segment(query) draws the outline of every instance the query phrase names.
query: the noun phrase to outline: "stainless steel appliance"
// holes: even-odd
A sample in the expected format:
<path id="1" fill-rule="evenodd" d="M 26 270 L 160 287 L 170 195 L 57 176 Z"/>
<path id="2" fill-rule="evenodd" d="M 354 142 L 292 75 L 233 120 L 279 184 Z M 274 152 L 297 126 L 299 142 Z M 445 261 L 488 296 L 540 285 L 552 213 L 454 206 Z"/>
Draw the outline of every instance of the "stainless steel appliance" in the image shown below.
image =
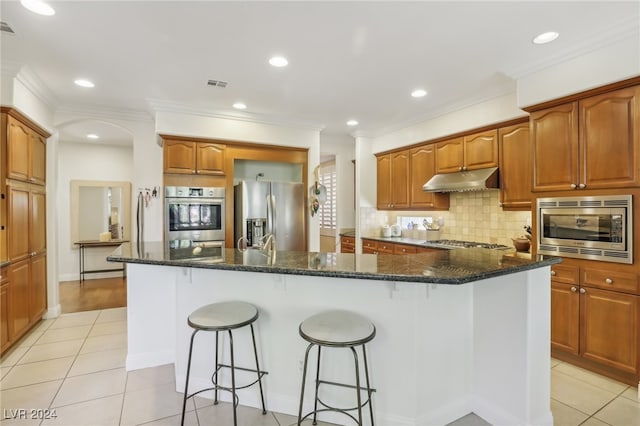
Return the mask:
<path id="1" fill-rule="evenodd" d="M 537 253 L 542 254 L 632 264 L 633 260 L 633 204 L 631 195 L 542 198 L 537 200 L 538 225 L 537 241 L 538 245 Z"/>
<path id="2" fill-rule="evenodd" d="M 165 241 L 179 240 L 200 241 L 224 241 L 225 237 L 224 221 L 225 209 L 225 188 L 207 187 L 182 187 L 166 186 L 165 191 Z"/>
<path id="3" fill-rule="evenodd" d="M 512 248 L 505 245 L 494 243 L 488 243 L 467 241 L 453 240 L 442 239 L 440 240 L 427 240 L 426 243 L 433 246 L 440 246 L 443 248 L 451 249 L 460 248 L 484 248 L 489 249 L 504 250 Z"/>
<path id="4" fill-rule="evenodd" d="M 166 249 L 165 255 L 167 259 L 175 260 L 206 259 L 209 263 L 222 262 L 224 259 L 224 241 L 217 241 L 197 242 L 189 240 L 171 240 L 166 243 L 165 249 Z"/>
<path id="5" fill-rule="evenodd" d="M 239 182 L 234 188 L 235 218 L 235 230 L 234 241 L 238 242 L 243 236 L 247 241 L 247 247 L 260 247 L 264 242 L 262 237 L 268 234 L 272 234 L 277 250 L 306 251 L 306 217 L 305 213 L 304 184 L 282 182 L 248 181 Z"/>

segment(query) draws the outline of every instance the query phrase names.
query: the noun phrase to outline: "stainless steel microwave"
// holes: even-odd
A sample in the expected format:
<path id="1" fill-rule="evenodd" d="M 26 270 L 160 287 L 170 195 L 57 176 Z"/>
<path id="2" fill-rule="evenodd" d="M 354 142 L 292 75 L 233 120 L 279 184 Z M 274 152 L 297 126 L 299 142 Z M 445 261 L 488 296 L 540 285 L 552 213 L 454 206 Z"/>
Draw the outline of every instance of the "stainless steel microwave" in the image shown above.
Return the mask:
<path id="1" fill-rule="evenodd" d="M 537 200 L 538 225 L 537 240 L 537 252 L 541 254 L 631 264 L 633 263 L 633 204 L 631 195 L 621 195 L 617 196 L 596 196 L 541 198 Z"/>

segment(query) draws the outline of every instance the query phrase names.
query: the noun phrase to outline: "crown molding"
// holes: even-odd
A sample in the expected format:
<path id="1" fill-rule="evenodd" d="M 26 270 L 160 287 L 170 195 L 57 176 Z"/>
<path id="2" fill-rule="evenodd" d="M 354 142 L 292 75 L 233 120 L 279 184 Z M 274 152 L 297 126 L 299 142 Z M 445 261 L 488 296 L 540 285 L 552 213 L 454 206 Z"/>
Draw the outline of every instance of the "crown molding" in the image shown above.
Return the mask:
<path id="1" fill-rule="evenodd" d="M 33 71 L 27 65 L 23 65 L 19 70 L 15 77 L 22 84 L 41 101 L 52 111 L 54 111 L 58 105 L 58 101 L 55 95 Z"/>
<path id="2" fill-rule="evenodd" d="M 60 114 L 66 114 L 87 119 L 106 120 L 117 120 L 143 122 L 153 122 L 154 118 L 149 112 L 145 111 L 136 110 L 116 109 L 91 106 L 84 106 L 68 104 L 64 104 L 57 108 L 55 114 L 57 123 Z"/>
<path id="3" fill-rule="evenodd" d="M 371 130 L 358 130 L 358 137 L 376 138 L 408 128 L 437 118 L 445 115 L 463 110 L 477 105 L 486 102 L 511 94 L 516 93 L 512 87 L 503 87 L 488 94 L 471 98 L 467 98 L 462 101 L 453 103 L 438 107 L 431 112 L 413 120 L 409 120 L 389 126 Z"/>
<path id="4" fill-rule="evenodd" d="M 195 107 L 189 105 L 173 102 L 154 99 L 147 99 L 151 111 L 155 113 L 160 112 L 168 112 L 186 114 L 214 118 L 262 124 L 295 128 L 321 132 L 326 126 L 317 123 L 299 120 L 293 120 L 276 117 L 268 117 L 255 113 L 222 111 Z"/>
<path id="5" fill-rule="evenodd" d="M 543 61 L 538 62 L 502 70 L 505 74 L 514 79 L 518 79 L 537 72 L 549 67 L 562 63 L 598 50 L 625 39 L 634 37 L 637 41 L 640 36 L 640 29 L 637 16 L 632 16 L 611 26 L 608 30 L 599 33 L 598 35 L 588 38 L 577 44 L 572 45 L 572 48 L 563 50 Z"/>

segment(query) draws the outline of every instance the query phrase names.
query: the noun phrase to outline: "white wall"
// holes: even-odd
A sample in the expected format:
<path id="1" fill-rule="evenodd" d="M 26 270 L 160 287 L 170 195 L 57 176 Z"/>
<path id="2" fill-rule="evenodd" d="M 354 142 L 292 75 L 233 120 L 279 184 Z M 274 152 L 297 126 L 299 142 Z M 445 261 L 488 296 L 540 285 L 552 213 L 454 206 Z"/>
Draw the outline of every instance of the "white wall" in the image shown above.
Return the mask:
<path id="1" fill-rule="evenodd" d="M 337 231 L 347 228 L 355 228 L 355 205 L 354 201 L 355 187 L 355 167 L 352 161 L 355 159 L 355 139 L 347 135 L 334 135 L 320 134 L 320 147 L 321 155 L 335 155 L 335 160 L 337 187 Z M 340 238 L 337 234 L 335 238 Z"/>
<path id="2" fill-rule="evenodd" d="M 518 105 L 527 106 L 536 104 L 625 79 L 640 75 L 640 35 L 637 31 L 628 37 L 589 53 L 546 68 L 534 73 L 519 78 L 517 83 L 518 99 Z"/>
<path id="3" fill-rule="evenodd" d="M 156 112 L 155 123 L 157 134 L 180 135 L 234 141 L 240 141 L 283 146 L 308 148 L 308 171 L 307 182 L 313 182 L 313 169 L 319 164 L 320 146 L 320 129 L 316 128 L 288 127 L 216 116 L 194 115 L 186 113 L 163 111 Z M 319 251 L 319 228 L 317 216 L 312 217 L 308 215 L 308 231 L 309 251 Z M 157 163 L 161 165 L 161 160 Z"/>
<path id="4" fill-rule="evenodd" d="M 133 156 L 133 147 L 127 147 L 59 141 L 57 157 L 58 175 L 57 193 L 49 193 L 49 199 L 55 203 L 58 233 L 57 249 L 58 255 L 58 280 L 63 281 L 74 280 L 78 279 L 78 269 L 79 265 L 78 250 L 71 240 L 70 206 L 71 180 L 123 181 L 132 181 L 134 177 Z M 114 264 L 108 264 L 103 260 L 107 253 L 113 251 L 113 246 L 105 249 L 90 249 L 86 250 L 87 267 L 91 269 L 113 268 Z M 135 223 L 135 215 L 131 222 Z M 97 278 L 93 275 L 87 278 Z"/>

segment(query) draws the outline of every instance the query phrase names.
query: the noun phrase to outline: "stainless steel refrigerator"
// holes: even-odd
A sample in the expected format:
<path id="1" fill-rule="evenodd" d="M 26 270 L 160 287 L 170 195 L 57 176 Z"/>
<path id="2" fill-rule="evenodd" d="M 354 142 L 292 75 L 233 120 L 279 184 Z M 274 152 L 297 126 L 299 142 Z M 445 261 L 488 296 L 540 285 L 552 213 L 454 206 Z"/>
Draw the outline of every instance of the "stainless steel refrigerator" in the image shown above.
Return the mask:
<path id="1" fill-rule="evenodd" d="M 306 236 L 305 193 L 303 184 L 280 182 L 256 181 L 245 180 L 237 184 L 234 189 L 234 196 L 235 234 L 234 239 L 236 247 L 241 237 L 246 238 L 247 246 L 256 247 L 260 245 L 261 237 L 268 233 L 274 235 L 277 250 L 306 251 Z"/>

